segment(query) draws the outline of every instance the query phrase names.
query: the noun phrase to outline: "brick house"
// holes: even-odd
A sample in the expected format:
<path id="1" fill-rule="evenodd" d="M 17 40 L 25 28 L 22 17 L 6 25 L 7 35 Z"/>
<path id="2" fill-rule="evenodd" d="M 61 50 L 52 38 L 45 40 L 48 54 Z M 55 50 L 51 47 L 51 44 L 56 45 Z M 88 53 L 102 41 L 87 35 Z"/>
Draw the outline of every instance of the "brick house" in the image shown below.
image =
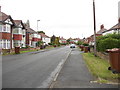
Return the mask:
<path id="1" fill-rule="evenodd" d="M 75 42 L 73 41 L 75 40 L 70 37 L 69 39 L 70 41 L 69 42 L 70 44 L 74 44 Z"/>
<path id="2" fill-rule="evenodd" d="M 60 38 L 59 42 L 62 44 L 66 44 L 67 42 L 67 40 L 65 38 L 61 37 Z"/>
<path id="3" fill-rule="evenodd" d="M 82 40 L 79 38 L 74 38 L 74 42 L 77 43 L 79 43 L 77 42 Z"/>
<path id="4" fill-rule="evenodd" d="M 13 44 L 12 42 L 13 46 L 12 44 L 13 48 L 17 46 L 22 47 L 26 47 L 26 43 L 25 45 L 26 41 L 26 30 L 24 25 L 22 21 L 23 20 L 14 20 L 15 25 L 12 32 L 14 33 L 12 34 L 13 40 Z"/>
<path id="5" fill-rule="evenodd" d="M 13 20 L 11 16 L 6 14 L 2 12 L 1 11 L 1 5 L 0 7 L 0 49 L 12 49 L 12 29 L 14 25 L 15 25 Z"/>
<path id="6" fill-rule="evenodd" d="M 96 37 L 101 36 L 104 34 L 102 33 L 108 30 L 106 28 L 105 30 L 103 23 L 100 27 L 100 30 L 98 32 L 97 30 Z M 92 35 L 86 39 L 85 38 L 85 42 L 89 44 L 90 45 L 94 45 L 94 35 Z"/>
<path id="7" fill-rule="evenodd" d="M 44 43 L 44 45 L 48 45 L 51 41 L 50 37 L 43 33 L 38 33 L 41 37 L 41 39 Z"/>
<path id="8" fill-rule="evenodd" d="M 120 17 L 118 20 L 118 23 L 108 30 L 104 31 L 103 34 L 104 35 L 108 34 L 112 33 L 110 34 L 116 33 L 120 33 Z"/>
<path id="9" fill-rule="evenodd" d="M 37 42 L 41 40 L 41 36 L 35 31 L 31 28 L 30 27 L 29 25 L 25 24 L 26 32 L 26 45 L 31 47 L 35 47 L 33 48 L 37 47 Z"/>

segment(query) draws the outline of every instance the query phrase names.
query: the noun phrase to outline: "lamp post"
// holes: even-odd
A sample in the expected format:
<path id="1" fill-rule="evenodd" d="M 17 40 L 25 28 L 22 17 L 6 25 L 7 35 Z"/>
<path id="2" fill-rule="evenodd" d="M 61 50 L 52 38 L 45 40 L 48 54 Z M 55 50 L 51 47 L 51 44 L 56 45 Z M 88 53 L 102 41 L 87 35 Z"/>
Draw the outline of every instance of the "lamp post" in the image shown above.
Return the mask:
<path id="1" fill-rule="evenodd" d="M 41 20 L 37 20 L 37 32 L 38 30 L 38 22 Z"/>
<path id="2" fill-rule="evenodd" d="M 94 55 L 97 56 L 96 47 L 96 22 L 95 9 L 95 0 L 93 0 L 93 12 L 94 24 Z"/>

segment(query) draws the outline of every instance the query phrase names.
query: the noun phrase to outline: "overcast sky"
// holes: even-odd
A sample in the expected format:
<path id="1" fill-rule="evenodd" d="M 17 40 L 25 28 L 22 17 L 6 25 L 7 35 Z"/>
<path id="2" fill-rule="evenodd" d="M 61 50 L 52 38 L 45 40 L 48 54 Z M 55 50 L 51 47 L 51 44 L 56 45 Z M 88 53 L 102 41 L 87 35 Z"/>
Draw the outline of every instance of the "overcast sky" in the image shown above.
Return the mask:
<path id="1" fill-rule="evenodd" d="M 4 12 L 9 15 L 11 15 L 14 20 L 23 20 L 23 22 L 26 22 L 29 18 L 31 28 L 32 28 L 35 30 L 37 30 L 37 20 L 40 20 L 39 24 L 38 22 L 39 27 L 39 31 L 45 31 L 46 34 L 50 36 L 54 35 L 53 34 L 57 36 L 62 36 L 66 38 L 72 37 L 75 38 L 80 38 L 87 37 L 93 34 L 94 30 L 93 27 L 93 0 L 0 0 L 0 4 L 2 7 L 2 12 Z M 118 20 L 118 3 L 120 0 L 95 0 L 96 8 L 96 18 L 97 32 L 100 28 L 100 24 L 104 24 L 105 28 L 108 29 L 117 24 Z"/>

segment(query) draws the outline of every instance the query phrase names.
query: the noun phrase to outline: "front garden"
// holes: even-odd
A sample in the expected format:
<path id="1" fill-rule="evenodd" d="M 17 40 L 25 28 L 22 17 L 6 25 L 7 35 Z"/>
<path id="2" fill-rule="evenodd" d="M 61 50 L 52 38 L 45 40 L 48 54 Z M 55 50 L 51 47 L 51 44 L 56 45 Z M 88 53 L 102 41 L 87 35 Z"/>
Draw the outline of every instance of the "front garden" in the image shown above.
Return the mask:
<path id="1" fill-rule="evenodd" d="M 96 82 L 103 83 L 118 83 L 118 80 L 120 80 L 120 74 L 118 73 L 114 74 L 112 73 L 113 71 L 108 70 L 108 66 L 109 67 L 111 66 L 109 60 L 110 60 L 109 55 L 106 51 L 109 49 L 109 50 L 115 48 L 116 48 L 120 49 L 120 34 L 119 34 L 113 33 L 115 34 L 110 34 L 102 36 L 97 37 L 96 47 L 97 49 L 97 57 L 95 57 L 93 53 L 94 53 L 93 50 L 94 47 L 92 47 L 89 53 L 83 53 L 83 57 L 91 73 L 97 78 L 96 81 Z M 84 44 L 83 43 L 79 43 L 83 46 L 84 48 Z M 91 47 L 90 45 L 89 47 Z"/>

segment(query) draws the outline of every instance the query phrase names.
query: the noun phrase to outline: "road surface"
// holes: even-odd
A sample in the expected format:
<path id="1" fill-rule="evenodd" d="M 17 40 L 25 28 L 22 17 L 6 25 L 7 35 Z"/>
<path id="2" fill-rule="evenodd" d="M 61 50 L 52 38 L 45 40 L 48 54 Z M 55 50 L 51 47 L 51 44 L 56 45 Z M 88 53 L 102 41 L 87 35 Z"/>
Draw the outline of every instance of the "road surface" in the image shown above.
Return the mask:
<path id="1" fill-rule="evenodd" d="M 40 51 L 30 53 L 17 55 L 3 56 L 2 65 L 2 80 L 3 78 L 2 83 L 3 88 L 41 88 L 46 88 L 50 82 L 51 79 L 54 75 L 55 70 L 58 65 L 62 60 L 66 59 L 67 56 L 71 50 L 68 45 L 64 47 L 58 48 L 47 51 L 43 52 L 45 51 L 39 52 Z"/>

